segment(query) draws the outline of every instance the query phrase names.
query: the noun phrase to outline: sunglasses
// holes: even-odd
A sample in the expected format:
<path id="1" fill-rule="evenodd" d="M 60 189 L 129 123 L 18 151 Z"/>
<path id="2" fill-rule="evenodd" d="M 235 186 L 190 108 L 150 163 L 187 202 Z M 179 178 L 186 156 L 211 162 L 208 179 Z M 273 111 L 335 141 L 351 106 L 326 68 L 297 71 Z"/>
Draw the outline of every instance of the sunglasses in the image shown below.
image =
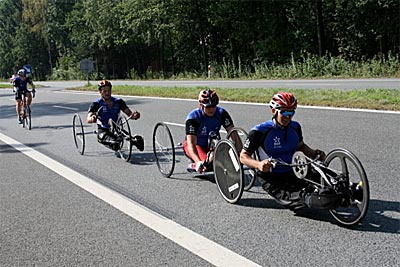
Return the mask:
<path id="1" fill-rule="evenodd" d="M 295 112 L 295 110 L 289 111 L 287 111 L 279 110 L 279 113 L 283 116 L 285 117 L 290 116 L 290 117 L 294 116 Z"/>

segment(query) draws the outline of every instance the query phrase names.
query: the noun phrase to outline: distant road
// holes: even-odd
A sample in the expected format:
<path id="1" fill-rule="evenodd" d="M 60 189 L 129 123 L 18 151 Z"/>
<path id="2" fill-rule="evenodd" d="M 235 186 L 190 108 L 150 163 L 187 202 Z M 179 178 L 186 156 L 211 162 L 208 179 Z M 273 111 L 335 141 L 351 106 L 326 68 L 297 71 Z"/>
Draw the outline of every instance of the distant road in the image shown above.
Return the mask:
<path id="1" fill-rule="evenodd" d="M 400 89 L 400 79 L 396 79 L 351 79 L 307 80 L 185 80 L 181 81 L 165 80 L 151 80 L 147 81 L 129 80 L 117 80 L 113 81 L 113 84 L 118 85 L 138 85 L 142 86 L 189 87 L 205 86 L 212 87 L 241 88 L 273 88 L 324 89 L 362 89 L 373 88 L 396 89 Z M 87 81 L 38 81 L 36 82 L 46 86 L 57 87 L 72 87 L 85 85 Z M 92 84 L 97 84 L 97 81 L 91 81 Z"/>

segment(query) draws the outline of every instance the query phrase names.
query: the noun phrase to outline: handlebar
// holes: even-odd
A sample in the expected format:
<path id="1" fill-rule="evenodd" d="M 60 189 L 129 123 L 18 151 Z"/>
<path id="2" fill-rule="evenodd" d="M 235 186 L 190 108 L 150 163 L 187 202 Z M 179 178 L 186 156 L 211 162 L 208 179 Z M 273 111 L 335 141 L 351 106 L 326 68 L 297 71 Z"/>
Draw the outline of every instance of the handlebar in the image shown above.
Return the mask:
<path id="1" fill-rule="evenodd" d="M 317 154 L 317 156 L 313 159 L 310 158 L 305 155 L 301 152 L 295 152 L 294 156 L 293 154 L 292 163 L 290 163 L 288 163 L 280 159 L 271 158 L 267 159 L 271 162 L 273 168 L 274 168 L 278 165 L 280 165 L 292 167 L 298 167 L 302 166 L 309 165 L 316 162 L 320 160 L 321 155 Z M 296 157 L 301 157 L 297 161 L 298 162 L 300 161 L 300 163 L 293 163 L 296 160 Z"/>

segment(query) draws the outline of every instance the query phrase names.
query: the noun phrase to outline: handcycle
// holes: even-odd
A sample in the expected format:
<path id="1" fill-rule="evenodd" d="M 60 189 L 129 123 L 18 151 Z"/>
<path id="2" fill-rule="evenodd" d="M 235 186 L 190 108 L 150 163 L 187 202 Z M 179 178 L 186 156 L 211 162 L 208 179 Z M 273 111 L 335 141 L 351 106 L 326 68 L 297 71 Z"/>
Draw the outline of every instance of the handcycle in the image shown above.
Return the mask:
<path id="1" fill-rule="evenodd" d="M 293 171 L 297 178 L 303 180 L 309 193 L 309 201 L 320 200 L 324 205 L 319 206 L 320 209 L 327 209 L 336 221 L 343 226 L 352 226 L 361 222 L 367 214 L 370 196 L 369 191 L 369 186 L 366 173 L 359 159 L 351 152 L 342 148 L 338 148 L 329 152 L 324 161 L 309 158 L 301 152 L 296 152 L 293 157 L 290 164 L 278 159 L 270 159 L 273 165 L 284 165 L 292 167 Z M 238 154 L 233 143 L 228 140 L 222 140 L 217 143 L 215 150 L 214 165 L 215 179 L 220 193 L 225 200 L 230 203 L 236 203 L 240 200 L 243 193 L 244 186 L 243 167 L 240 163 Z M 291 207 L 296 202 L 286 199 L 277 199 L 273 196 L 278 203 L 286 207 Z"/>
<path id="2" fill-rule="evenodd" d="M 121 142 L 118 148 L 117 152 L 122 159 L 128 162 L 130 160 L 132 153 L 133 140 L 134 138 L 131 134 L 131 128 L 130 130 L 129 120 L 125 114 L 120 113 L 117 121 L 109 120 L 110 130 L 113 134 L 121 139 Z M 75 146 L 79 153 L 83 155 L 85 151 L 86 141 L 85 136 L 88 134 L 98 134 L 97 125 L 94 122 L 93 130 L 89 132 L 85 132 L 81 117 L 78 113 L 75 113 L 73 117 L 73 134 Z M 99 110 L 96 114 L 98 118 Z"/>
<path id="3" fill-rule="evenodd" d="M 158 169 L 163 176 L 169 178 L 174 172 L 176 161 L 176 153 L 178 149 L 183 149 L 182 143 L 175 144 L 170 130 L 168 126 L 171 123 L 160 122 L 155 125 L 153 132 L 153 151 Z M 235 140 L 235 132 L 241 139 L 236 141 L 235 147 L 239 152 L 242 147 L 242 143 L 247 137 L 246 131 L 241 128 L 235 127 L 227 134 L 226 138 L 230 140 Z M 208 146 L 210 151 L 209 156 L 205 163 L 205 166 L 213 167 L 212 163 L 215 156 L 215 147 L 221 138 L 217 135 L 211 134 L 209 138 Z M 249 190 L 253 186 L 256 179 L 256 174 L 254 170 L 244 167 L 244 190 Z"/>

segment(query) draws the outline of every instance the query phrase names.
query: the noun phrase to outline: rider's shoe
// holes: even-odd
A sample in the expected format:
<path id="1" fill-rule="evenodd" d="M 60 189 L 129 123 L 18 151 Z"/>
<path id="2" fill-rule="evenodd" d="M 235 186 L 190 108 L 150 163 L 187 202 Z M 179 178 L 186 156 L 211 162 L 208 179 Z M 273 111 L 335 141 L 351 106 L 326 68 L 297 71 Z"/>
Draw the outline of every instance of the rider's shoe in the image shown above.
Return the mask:
<path id="1" fill-rule="evenodd" d="M 23 121 L 21 117 L 18 117 L 18 123 L 21 124 L 23 123 Z"/>
<path id="2" fill-rule="evenodd" d="M 144 141 L 143 137 L 139 135 L 136 135 L 132 137 L 132 144 L 136 146 L 139 151 L 144 151 Z"/>
<path id="3" fill-rule="evenodd" d="M 352 194 L 352 197 L 356 200 L 361 202 L 363 199 L 363 194 L 362 181 L 358 182 L 360 183 L 352 183 L 350 186 L 350 190 Z"/>

